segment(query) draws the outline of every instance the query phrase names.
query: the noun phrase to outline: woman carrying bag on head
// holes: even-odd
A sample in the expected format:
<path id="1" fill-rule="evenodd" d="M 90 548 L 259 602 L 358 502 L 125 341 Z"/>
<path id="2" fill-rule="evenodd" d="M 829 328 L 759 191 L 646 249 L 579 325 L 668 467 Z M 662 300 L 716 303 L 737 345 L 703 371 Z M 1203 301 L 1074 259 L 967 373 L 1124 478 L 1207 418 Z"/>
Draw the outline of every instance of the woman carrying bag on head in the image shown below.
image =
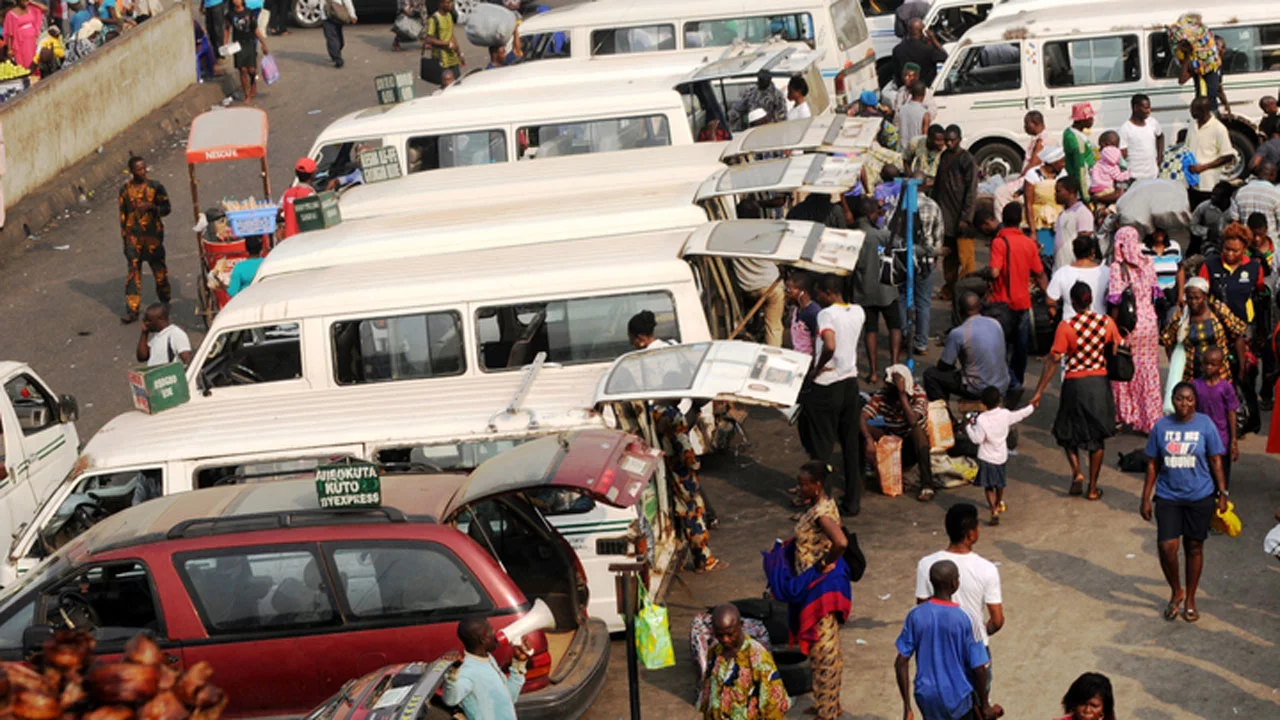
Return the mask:
<path id="1" fill-rule="evenodd" d="M 1132 352 L 1135 372 L 1131 382 L 1112 382 L 1118 422 L 1142 433 L 1148 433 L 1162 414 L 1163 407 L 1158 355 L 1159 343 L 1158 319 L 1155 310 L 1155 299 L 1160 292 L 1153 261 L 1143 253 L 1138 230 L 1132 227 L 1121 227 L 1115 235 L 1115 259 L 1110 268 L 1107 298 L 1111 313 Z"/>

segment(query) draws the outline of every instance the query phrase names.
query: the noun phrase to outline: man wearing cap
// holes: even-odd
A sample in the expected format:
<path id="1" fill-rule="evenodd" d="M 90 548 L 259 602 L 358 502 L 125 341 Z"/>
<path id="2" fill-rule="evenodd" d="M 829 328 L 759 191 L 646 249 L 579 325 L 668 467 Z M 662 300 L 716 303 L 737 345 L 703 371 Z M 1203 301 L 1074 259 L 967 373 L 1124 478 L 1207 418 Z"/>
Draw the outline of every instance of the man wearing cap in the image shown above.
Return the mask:
<path id="1" fill-rule="evenodd" d="M 908 63 L 913 63 L 919 67 L 920 79 L 928 86 L 932 85 L 937 73 L 937 66 L 945 61 L 948 56 L 931 32 L 926 32 L 922 19 L 914 18 L 908 22 L 908 35 L 894 49 L 892 53 L 897 76 L 901 77 Z"/>
<path id="2" fill-rule="evenodd" d="M 317 169 L 316 161 L 308 157 L 302 157 L 295 165 L 295 175 L 297 179 L 297 184 L 285 190 L 282 196 L 280 206 L 284 221 L 284 229 L 280 236 L 282 240 L 298 233 L 299 229 L 294 204 L 297 199 L 308 197 L 316 193 L 309 183 Z"/>
<path id="3" fill-rule="evenodd" d="M 732 127 L 740 127 L 743 119 L 754 109 L 763 109 L 767 114 L 765 122 L 780 122 L 786 120 L 787 102 L 781 91 L 774 85 L 772 73 L 766 69 L 759 71 L 756 85 L 748 88 L 730 110 L 730 123 Z"/>

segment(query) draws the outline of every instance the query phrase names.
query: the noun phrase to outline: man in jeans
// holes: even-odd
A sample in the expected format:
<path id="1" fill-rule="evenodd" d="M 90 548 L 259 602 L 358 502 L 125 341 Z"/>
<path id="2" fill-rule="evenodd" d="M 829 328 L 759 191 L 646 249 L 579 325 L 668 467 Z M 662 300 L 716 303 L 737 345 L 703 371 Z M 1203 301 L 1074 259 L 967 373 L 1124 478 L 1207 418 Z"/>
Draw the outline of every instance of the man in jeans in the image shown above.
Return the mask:
<path id="1" fill-rule="evenodd" d="M 863 308 L 845 302 L 842 277 L 824 274 L 815 281 L 815 299 L 822 308 L 818 315 L 819 341 L 817 345 L 818 356 L 810 371 L 808 381 L 814 385 L 808 395 L 801 418 L 811 443 L 813 459 L 830 464 L 836 442 L 841 445 L 846 489 L 840 508 L 847 517 L 859 514 L 863 483 L 860 453 L 860 400 L 856 357 L 858 344 L 865 318 Z"/>
<path id="2" fill-rule="evenodd" d="M 923 191 L 926 177 L 923 172 L 917 171 L 912 177 L 921 181 L 917 195 L 917 215 L 915 219 L 914 236 L 915 271 L 913 278 L 913 304 L 915 312 L 912 338 L 903 338 L 911 342 L 912 351 L 916 356 L 927 353 L 930 327 L 935 257 L 943 247 L 945 231 L 940 206 Z M 906 243 L 899 239 L 905 237 L 906 227 L 905 203 L 900 201 L 888 225 L 896 242 Z M 900 325 L 907 328 L 907 315 L 911 310 L 906 303 L 906 283 L 899 290 Z"/>
<path id="3" fill-rule="evenodd" d="M 1029 355 L 1031 338 L 1030 321 L 1031 298 L 1029 287 L 1033 278 L 1042 291 L 1047 291 L 1048 281 L 1040 258 L 1038 244 L 1020 231 L 1023 210 L 1020 203 L 1012 202 L 1004 207 L 1002 213 L 1002 227 L 993 239 L 987 277 L 992 284 L 990 302 L 1007 304 L 1013 315 L 1015 332 L 1012 338 L 1008 338 L 1012 345 L 1012 353 L 1010 363 L 1011 389 L 1020 388 L 1023 383 Z"/>

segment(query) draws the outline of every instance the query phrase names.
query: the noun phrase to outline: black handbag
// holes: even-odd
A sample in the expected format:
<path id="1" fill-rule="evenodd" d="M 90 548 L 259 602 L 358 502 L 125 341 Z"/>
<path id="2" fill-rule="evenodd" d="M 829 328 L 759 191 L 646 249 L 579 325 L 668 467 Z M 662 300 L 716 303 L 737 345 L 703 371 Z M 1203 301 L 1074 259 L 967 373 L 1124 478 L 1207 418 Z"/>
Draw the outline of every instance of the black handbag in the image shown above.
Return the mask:
<path id="1" fill-rule="evenodd" d="M 848 543 L 843 556 L 849 568 L 853 583 L 861 580 L 865 572 L 867 565 L 866 559 L 858 544 L 857 535 L 846 528 L 842 528 Z"/>
<path id="2" fill-rule="evenodd" d="M 443 74 L 443 67 L 439 61 L 431 55 L 423 54 L 420 60 L 420 75 L 421 79 L 429 83 L 438 85 L 442 84 Z"/>
<path id="3" fill-rule="evenodd" d="M 1121 296 L 1120 302 L 1113 306 L 1114 313 L 1113 318 L 1121 335 L 1126 337 L 1135 330 L 1138 322 L 1138 312 L 1135 294 L 1129 280 L 1130 276 L 1127 262 L 1120 265 L 1124 271 L 1124 276 L 1126 280 L 1126 287 Z"/>
<path id="4" fill-rule="evenodd" d="M 1126 345 L 1115 345 L 1109 347 L 1106 353 L 1107 376 L 1109 381 L 1118 382 L 1129 382 L 1133 379 L 1135 372 L 1135 366 L 1131 348 Z"/>

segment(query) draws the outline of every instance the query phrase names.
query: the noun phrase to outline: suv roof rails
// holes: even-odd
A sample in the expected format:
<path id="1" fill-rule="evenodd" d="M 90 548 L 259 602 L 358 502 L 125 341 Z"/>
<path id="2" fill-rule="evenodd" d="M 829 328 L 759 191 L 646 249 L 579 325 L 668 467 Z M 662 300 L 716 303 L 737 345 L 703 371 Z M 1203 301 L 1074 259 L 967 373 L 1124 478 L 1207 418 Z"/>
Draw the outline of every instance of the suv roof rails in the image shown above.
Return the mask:
<path id="1" fill-rule="evenodd" d="M 324 510 L 312 509 L 250 514 L 237 516 L 196 518 L 183 521 L 172 527 L 165 536 L 170 540 L 195 537 L 204 537 L 228 533 L 287 528 L 302 524 L 313 525 L 320 521 L 336 524 L 375 522 L 403 523 L 408 521 L 407 516 L 397 508 L 391 507 L 339 509 Z"/>

